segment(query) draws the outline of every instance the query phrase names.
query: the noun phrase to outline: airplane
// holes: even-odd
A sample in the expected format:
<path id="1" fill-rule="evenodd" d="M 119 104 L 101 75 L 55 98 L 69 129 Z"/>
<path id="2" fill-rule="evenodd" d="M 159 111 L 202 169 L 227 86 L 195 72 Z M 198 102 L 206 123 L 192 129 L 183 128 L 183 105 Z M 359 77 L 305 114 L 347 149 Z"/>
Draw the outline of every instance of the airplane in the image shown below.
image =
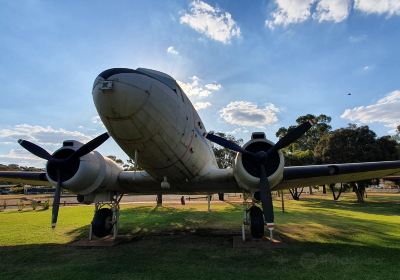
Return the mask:
<path id="1" fill-rule="evenodd" d="M 112 234 L 116 237 L 118 227 L 119 203 L 123 194 L 205 194 L 237 192 L 243 192 L 245 201 L 250 198 L 254 203 L 246 203 L 242 234 L 245 240 L 245 225 L 250 225 L 250 232 L 253 238 L 260 238 L 264 237 L 266 227 L 272 240 L 274 227 L 274 212 L 271 192 L 295 187 L 310 186 L 343 182 L 349 182 L 400 174 L 400 161 L 369 162 L 285 167 L 282 149 L 297 140 L 313 126 L 313 119 L 301 124 L 275 143 L 267 139 L 263 132 L 253 132 L 249 141 L 242 146 L 236 144 L 215 134 L 208 132 L 194 107 L 175 79 L 164 73 L 154 70 L 142 68 L 133 69 L 123 68 L 111 68 L 100 73 L 95 80 L 92 91 L 94 104 L 107 132 L 84 144 L 73 140 L 64 141 L 62 147 L 51 154 L 39 146 L 26 140 L 18 140 L 19 144 L 33 154 L 47 161 L 45 172 L 0 172 L 0 181 L 27 183 L 33 185 L 50 185 L 56 188 L 52 210 L 52 228 L 56 226 L 62 188 L 76 194 L 79 202 L 88 204 L 95 203 L 95 213 L 91 223 L 89 236 L 103 237 Z M 143 170 L 124 171 L 121 166 L 94 150 L 111 136 L 127 155 L 140 165 Z M 237 152 L 233 168 L 219 169 L 213 150 L 213 143 Z"/>

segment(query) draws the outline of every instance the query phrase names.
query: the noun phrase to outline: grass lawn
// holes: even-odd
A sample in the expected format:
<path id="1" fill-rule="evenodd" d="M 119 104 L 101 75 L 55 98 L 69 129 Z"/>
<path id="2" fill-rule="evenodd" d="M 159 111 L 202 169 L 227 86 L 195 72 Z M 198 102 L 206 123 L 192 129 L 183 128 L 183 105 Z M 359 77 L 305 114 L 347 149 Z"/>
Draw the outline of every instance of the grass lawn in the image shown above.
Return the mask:
<path id="1" fill-rule="evenodd" d="M 346 194 L 337 203 L 328 196 L 303 196 L 301 201 L 285 200 L 285 213 L 280 212 L 280 201 L 275 201 L 277 230 L 287 246 L 279 249 L 241 249 L 232 247 L 232 235 L 239 235 L 243 212 L 240 204 L 216 203 L 212 205 L 212 212 L 208 213 L 206 203 L 189 202 L 186 206 L 164 204 L 164 207 L 155 209 L 153 205 L 122 205 L 120 233 L 138 233 L 140 238 L 129 243 L 109 248 L 79 248 L 67 246 L 69 242 L 87 236 L 89 223 L 93 214 L 93 206 L 61 207 L 58 226 L 54 232 L 50 228 L 51 210 L 33 210 L 0 212 L 0 279 L 207 279 L 248 279 L 252 277 L 274 279 L 400 279 L 400 194 L 369 195 L 364 205 L 355 204 L 355 194 Z"/>

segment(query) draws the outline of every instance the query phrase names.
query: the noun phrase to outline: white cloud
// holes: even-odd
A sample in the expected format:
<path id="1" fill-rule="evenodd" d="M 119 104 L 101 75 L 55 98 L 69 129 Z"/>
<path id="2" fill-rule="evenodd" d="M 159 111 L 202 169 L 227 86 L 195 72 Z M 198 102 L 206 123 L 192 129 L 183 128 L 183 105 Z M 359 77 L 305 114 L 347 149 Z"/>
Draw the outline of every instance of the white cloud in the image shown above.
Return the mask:
<path id="1" fill-rule="evenodd" d="M 236 23 L 233 19 L 231 14 L 223 11 L 216 7 L 214 7 L 202 1 L 196 0 L 190 3 L 190 11 L 184 14 L 180 18 L 180 23 L 189 25 L 190 27 L 212 39 L 221 42 L 225 44 L 230 43 L 231 39 L 235 37 L 240 37 L 240 29 Z"/>
<path id="2" fill-rule="evenodd" d="M 236 128 L 230 131 L 227 131 L 226 134 L 237 135 L 235 134 L 244 133 L 249 133 L 249 130 L 247 128 L 241 127 L 237 127 L 239 128 Z"/>
<path id="3" fill-rule="evenodd" d="M 180 81 L 176 81 L 189 98 L 195 98 L 200 99 L 205 98 L 209 96 L 214 92 L 219 90 L 222 86 L 220 84 L 214 83 L 204 85 L 204 86 L 200 84 L 200 80 L 197 76 L 193 76 L 190 78 L 192 82 L 187 82 L 187 83 Z"/>
<path id="4" fill-rule="evenodd" d="M 369 14 L 386 14 L 389 16 L 396 15 L 400 15 L 400 1 L 398 0 L 355 0 L 354 3 L 354 9 L 356 9 L 362 12 Z"/>
<path id="5" fill-rule="evenodd" d="M 277 114 L 280 110 L 276 106 L 272 104 L 268 104 L 263 108 L 259 108 L 258 105 L 251 102 L 245 101 L 236 101 L 228 103 L 228 105 L 220 110 L 220 115 L 225 122 L 235 125 L 244 126 L 263 128 L 267 125 L 275 124 L 278 121 Z"/>
<path id="6" fill-rule="evenodd" d="M 366 40 L 367 38 L 368 37 L 364 34 L 362 35 L 350 36 L 349 39 L 350 42 L 353 43 L 358 43 Z"/>
<path id="7" fill-rule="evenodd" d="M 313 18 L 317 19 L 319 22 L 326 21 L 340 22 L 344 20 L 348 17 L 350 9 L 350 1 L 348 0 L 321 0 L 317 5 L 315 13 L 313 14 Z"/>
<path id="8" fill-rule="evenodd" d="M 351 121 L 358 122 L 366 124 L 373 123 L 381 123 L 390 128 L 394 128 L 400 124 L 400 90 L 395 90 L 384 97 L 380 99 L 374 104 L 363 106 L 355 107 L 351 109 L 346 109 L 340 117 Z"/>
<path id="9" fill-rule="evenodd" d="M 272 20 L 266 20 L 265 25 L 272 29 L 276 26 L 286 26 L 290 24 L 303 22 L 308 19 L 311 15 L 311 5 L 317 0 L 275 0 L 277 8 L 272 14 Z"/>
<path id="10" fill-rule="evenodd" d="M 95 117 L 94 115 L 91 119 L 91 121 L 92 123 L 97 125 L 101 127 L 105 127 L 101 119 L 97 114 Z"/>
<path id="11" fill-rule="evenodd" d="M 177 55 L 180 53 L 174 48 L 176 47 L 170 46 L 167 48 L 167 53 L 175 55 Z"/>
<path id="12" fill-rule="evenodd" d="M 363 68 L 363 72 L 364 70 L 366 72 L 372 70 L 374 67 L 371 65 L 367 65 L 363 66 L 362 70 Z"/>
<path id="13" fill-rule="evenodd" d="M 10 150 L 0 155 L 0 162 L 4 164 L 9 164 L 13 163 L 24 166 L 29 166 L 44 167 L 45 161 L 33 155 L 24 149 L 17 143 L 18 139 L 22 139 L 30 141 L 42 147 L 51 153 L 62 146 L 63 141 L 68 140 L 76 140 L 82 142 L 87 142 L 92 139 L 92 138 L 79 131 L 71 131 L 61 128 L 56 129 L 49 126 L 45 127 L 37 125 L 19 124 L 10 128 L 0 129 L 0 144 L 11 145 Z"/>
<path id="14" fill-rule="evenodd" d="M 46 163 L 46 161 L 40 158 L 36 157 L 27 151 L 23 149 L 11 149 L 8 153 L 4 154 L 0 154 L 0 158 L 1 164 L 17 164 L 21 166 L 27 166 L 44 167 Z"/>
<path id="15" fill-rule="evenodd" d="M 88 142 L 91 138 L 81 132 L 77 131 L 69 131 L 62 128 L 55 129 L 50 126 L 44 127 L 36 125 L 20 124 L 11 128 L 5 129 L 0 129 L 0 142 L 12 142 L 17 143 L 17 140 L 20 139 L 28 140 L 40 145 L 57 146 L 61 146 L 64 140 L 75 140 L 83 142 Z"/>
<path id="16" fill-rule="evenodd" d="M 209 102 L 195 102 L 193 105 L 196 110 L 199 110 L 206 109 L 206 108 L 211 106 L 211 103 Z"/>
<path id="17" fill-rule="evenodd" d="M 209 90 L 214 91 L 218 91 L 221 87 L 221 85 L 216 83 L 212 83 L 210 84 L 206 84 L 205 87 Z"/>
<path id="18" fill-rule="evenodd" d="M 341 22 L 348 18 L 351 10 L 352 9 L 362 13 L 371 14 L 385 14 L 389 17 L 395 15 L 400 15 L 400 0 L 316 0 L 275 0 L 277 8 L 271 13 L 271 17 L 265 21 L 266 26 L 273 30 L 277 26 L 281 26 L 285 27 L 290 24 L 301 23 L 311 18 L 315 19 L 319 22 L 327 21 L 336 23 Z"/>

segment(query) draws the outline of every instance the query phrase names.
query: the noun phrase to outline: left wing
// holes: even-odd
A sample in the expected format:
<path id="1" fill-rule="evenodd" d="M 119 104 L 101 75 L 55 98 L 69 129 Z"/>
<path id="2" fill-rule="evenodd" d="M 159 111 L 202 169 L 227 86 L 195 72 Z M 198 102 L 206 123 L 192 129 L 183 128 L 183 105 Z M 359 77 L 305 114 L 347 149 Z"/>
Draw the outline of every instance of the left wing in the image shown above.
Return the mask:
<path id="1" fill-rule="evenodd" d="M 278 185 L 274 187 L 274 190 L 282 189 L 286 189 L 298 187 L 312 186 L 342 182 L 344 183 L 376 178 L 381 178 L 390 175 L 400 174 L 400 161 L 385 161 L 381 162 L 372 162 L 354 163 L 334 164 L 301 166 L 284 167 L 283 180 Z"/>
<path id="2" fill-rule="evenodd" d="M 0 182 L 17 183 L 32 185 L 37 186 L 51 186 L 47 179 L 46 174 L 45 172 L 25 171 L 0 171 Z"/>

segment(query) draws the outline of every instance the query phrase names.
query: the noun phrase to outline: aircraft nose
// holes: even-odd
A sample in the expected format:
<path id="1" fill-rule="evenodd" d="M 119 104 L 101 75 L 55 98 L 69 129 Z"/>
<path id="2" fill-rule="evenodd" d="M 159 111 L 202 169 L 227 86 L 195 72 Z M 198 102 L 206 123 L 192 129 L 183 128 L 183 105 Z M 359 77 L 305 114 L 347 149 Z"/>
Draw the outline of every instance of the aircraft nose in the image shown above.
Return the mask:
<path id="1" fill-rule="evenodd" d="M 135 70 L 124 68 L 113 68 L 104 71 L 98 75 L 98 76 L 95 80 L 92 93 L 94 102 L 98 112 L 101 117 L 114 119 L 119 118 L 128 118 L 140 110 L 140 109 L 149 97 L 151 84 L 149 78 L 139 73 Z"/>

